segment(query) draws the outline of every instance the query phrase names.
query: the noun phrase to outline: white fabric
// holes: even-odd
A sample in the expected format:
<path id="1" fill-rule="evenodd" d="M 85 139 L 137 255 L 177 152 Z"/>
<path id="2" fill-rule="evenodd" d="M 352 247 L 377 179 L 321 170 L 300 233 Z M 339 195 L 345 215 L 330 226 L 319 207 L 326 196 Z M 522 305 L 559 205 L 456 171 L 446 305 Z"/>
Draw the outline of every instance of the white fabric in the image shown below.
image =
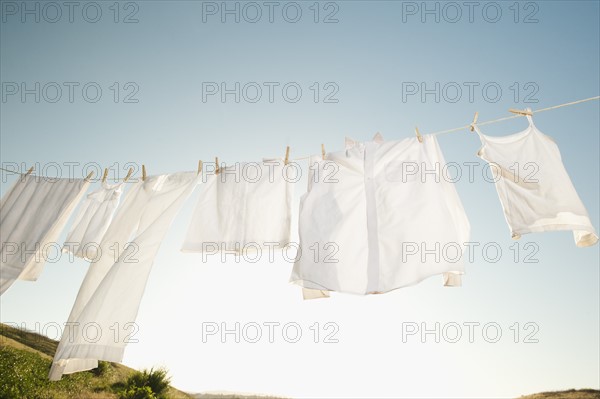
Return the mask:
<path id="1" fill-rule="evenodd" d="M 330 296 L 328 291 L 322 290 L 310 289 L 306 288 L 302 288 L 303 299 L 306 300 L 314 299 L 329 298 Z"/>
<path id="2" fill-rule="evenodd" d="M 127 326 L 135 321 L 150 270 L 161 243 L 175 216 L 200 179 L 193 171 L 151 177 L 137 183 L 131 188 L 101 242 L 101 255 L 97 261 L 92 263 L 81 286 L 56 353 L 49 376 L 51 380 L 58 380 L 63 375 L 97 367 L 97 360 L 121 362 L 126 343 L 127 332 L 132 332 Z M 86 331 L 88 325 L 98 326 L 101 336 L 96 340 L 96 328 Z M 114 329 L 116 324 L 120 331 L 116 340 Z M 119 246 L 116 259 L 114 246 Z"/>
<path id="3" fill-rule="evenodd" d="M 298 165 L 284 165 L 283 161 L 274 160 L 261 162 L 241 163 L 221 169 L 219 173 L 206 176 L 206 184 L 202 185 L 199 199 L 194 212 L 181 250 L 185 252 L 203 252 L 222 250 L 239 252 L 269 247 L 280 248 L 289 244 L 291 231 L 292 180 L 296 178 L 296 173 L 300 173 Z"/>
<path id="4" fill-rule="evenodd" d="M 84 179 L 54 178 L 41 177 L 32 175 L 22 175 L 2 198 L 0 205 L 0 234 L 2 245 L 0 251 L 0 295 L 6 291 L 17 279 L 35 281 L 41 273 L 47 257 L 53 251 L 50 246 L 53 246 L 78 202 L 88 188 L 89 182 Z"/>
<path id="5" fill-rule="evenodd" d="M 577 246 L 584 247 L 598 243 L 598 238 L 587 212 L 574 187 L 563 164 L 558 146 L 550 137 L 544 134 L 535 127 L 531 116 L 527 116 L 529 123 L 527 129 L 515 134 L 499 137 L 486 136 L 476 127 L 477 132 L 482 142 L 482 146 L 478 152 L 478 156 L 488 162 L 494 174 L 495 184 L 505 216 L 513 238 L 518 239 L 524 234 L 535 232 L 563 230 L 573 230 L 574 238 Z"/>
<path id="6" fill-rule="evenodd" d="M 109 185 L 104 181 L 99 189 L 89 194 L 82 203 L 75 219 L 65 241 L 63 248 L 63 252 L 68 252 L 72 253 L 77 257 L 83 258 L 89 261 L 93 261 L 98 255 L 98 250 L 99 244 L 113 218 L 115 212 L 121 198 L 123 183 L 119 183 L 115 185 Z"/>
<path id="7" fill-rule="evenodd" d="M 308 289 L 364 294 L 382 293 L 398 288 L 415 284 L 432 275 L 446 273 L 446 285 L 460 285 L 460 275 L 464 272 L 463 257 L 469 237 L 470 225 L 453 183 L 439 176 L 444 160 L 435 136 L 424 136 L 421 144 L 415 137 L 398 141 L 384 141 L 379 135 L 372 142 L 358 143 L 347 139 L 347 151 L 327 154 L 325 162 L 319 157 L 313 157 L 308 178 L 309 184 L 308 191 L 301 199 L 299 222 L 300 248 L 290 280 Z M 427 255 L 423 261 L 424 250 L 412 255 L 404 244 L 422 246 L 425 251 L 448 245 L 458 249 L 454 257 Z M 418 172 L 403 177 L 403 167 L 407 171 L 418 166 Z M 425 173 L 435 169 L 437 164 L 438 173 Z"/>

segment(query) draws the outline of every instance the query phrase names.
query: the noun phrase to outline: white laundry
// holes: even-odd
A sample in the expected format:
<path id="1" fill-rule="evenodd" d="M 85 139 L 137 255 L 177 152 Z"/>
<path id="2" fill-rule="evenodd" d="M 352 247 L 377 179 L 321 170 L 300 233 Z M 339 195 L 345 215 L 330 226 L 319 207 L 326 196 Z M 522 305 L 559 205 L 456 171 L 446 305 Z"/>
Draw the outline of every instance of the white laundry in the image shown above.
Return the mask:
<path id="1" fill-rule="evenodd" d="M 271 161 L 240 163 L 220 169 L 219 173 L 206 176 L 206 183 L 202 185 L 199 199 L 194 212 L 181 250 L 185 252 L 205 252 L 221 250 L 240 252 L 268 247 L 273 248 L 281 248 L 289 244 L 291 231 L 292 182 L 300 172 L 298 164 L 284 165 L 283 161 L 275 160 Z"/>
<path id="2" fill-rule="evenodd" d="M 95 368 L 99 359 L 119 363 L 122 359 L 128 334 L 133 327 L 150 270 L 161 243 L 172 221 L 200 179 L 194 171 L 173 174 L 147 177 L 145 181 L 134 183 L 101 242 L 101 256 L 91 264 L 80 289 L 58 347 L 49 376 L 50 380 L 59 380 L 62 375 Z M 115 338 L 114 326 L 119 329 L 118 339 Z M 118 254 L 114 254 L 116 245 Z M 96 328 L 89 329 L 90 325 Z"/>
<path id="3" fill-rule="evenodd" d="M 301 199 L 299 222 L 300 248 L 290 281 L 311 290 L 369 294 L 380 293 L 415 284 L 432 275 L 444 274 L 445 285 L 461 285 L 460 276 L 464 273 L 463 256 L 469 238 L 470 226 L 454 185 L 439 172 L 444 165 L 444 160 L 435 136 L 425 135 L 421 144 L 415 137 L 398 141 L 384 141 L 378 134 L 372 142 L 358 143 L 347 140 L 347 151 L 328 153 L 324 162 L 319 156 L 311 159 L 308 191 Z M 315 292 L 313 297 L 324 297 L 323 293 Z M 304 290 L 305 298 L 312 296 Z"/>
<path id="4" fill-rule="evenodd" d="M 82 203 L 79 211 L 68 234 L 63 247 L 63 251 L 72 253 L 77 257 L 83 258 L 89 261 L 93 261 L 98 255 L 98 250 L 99 244 L 113 218 L 115 212 L 121 198 L 123 183 L 119 183 L 112 186 L 103 181 L 101 188 L 87 195 L 87 197 Z"/>
<path id="5" fill-rule="evenodd" d="M 78 202 L 88 188 L 89 182 L 84 179 L 60 178 L 52 178 L 29 175 L 21 175 L 11 188 L 2 198 L 0 205 L 0 234 L 2 242 L 0 252 L 0 295 L 6 291 L 17 279 L 35 281 L 41 273 L 47 257 L 53 251 L 51 247 L 57 239 Z"/>
<path id="6" fill-rule="evenodd" d="M 534 232 L 565 230 L 572 230 L 576 245 L 580 247 L 592 246 L 598 242 L 598 236 L 563 164 L 558 146 L 550 137 L 544 134 L 535 127 L 531 116 L 527 116 L 530 125 L 524 130 L 508 136 L 496 137 L 484 135 L 476 125 L 475 128 L 483 144 L 477 155 L 489 163 L 494 175 L 495 184 L 502 207 L 513 238 L 518 239 L 521 235 Z"/>

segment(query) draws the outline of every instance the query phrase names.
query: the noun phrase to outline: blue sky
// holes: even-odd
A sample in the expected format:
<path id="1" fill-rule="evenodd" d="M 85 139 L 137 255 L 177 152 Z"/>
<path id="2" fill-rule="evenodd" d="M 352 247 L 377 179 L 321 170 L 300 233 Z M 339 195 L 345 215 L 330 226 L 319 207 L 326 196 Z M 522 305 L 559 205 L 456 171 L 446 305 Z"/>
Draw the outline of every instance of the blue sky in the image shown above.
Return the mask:
<path id="1" fill-rule="evenodd" d="M 388 139 L 412 137 L 415 125 L 424 133 L 468 124 L 477 110 L 482 121 L 505 116 L 509 107 L 537 109 L 600 94 L 599 1 L 476 2 L 471 19 L 464 3 L 371 1 L 275 2 L 272 23 L 264 3 L 227 2 L 228 9 L 240 8 L 239 23 L 231 13 L 221 20 L 222 2 L 157 1 L 77 3 L 71 23 L 64 4 L 59 18 L 53 7 L 34 1 L 25 2 L 33 9 L 39 6 L 40 18 L 22 12 L 22 3 L 3 1 L 0 31 L 0 76 L 2 83 L 0 154 L 2 163 L 59 164 L 64 175 L 68 162 L 114 168 L 123 178 L 127 163 L 145 164 L 150 174 L 196 169 L 197 160 L 248 161 L 282 155 L 289 144 L 292 158 L 318 153 L 322 142 L 329 151 L 341 149 L 345 135 L 366 141 L 379 131 Z M 538 391 L 599 386 L 599 247 L 577 249 L 570 232 L 532 234 L 519 240 L 521 256 L 515 263 L 510 236 L 494 186 L 477 175 L 473 183 L 462 178 L 456 185 L 471 223 L 473 242 L 498 244 L 504 252 L 499 262 L 490 263 L 477 251 L 460 289 L 444 289 L 436 277 L 410 288 L 372 297 L 336 295 L 330 300 L 303 302 L 298 288 L 287 283 L 292 264 L 283 261 L 227 262 L 179 252 L 198 191 L 187 201 L 165 240 L 154 265 L 137 321 L 139 343 L 129 345 L 123 362 L 133 367 L 168 366 L 176 386 L 192 392 L 216 390 L 269 393 L 297 397 L 509 397 Z M 599 224 L 599 103 L 595 101 L 533 116 L 537 127 L 557 141 L 566 168 L 597 229 Z M 38 282 L 18 282 L 0 299 L 0 321 L 34 326 L 65 322 L 88 265 L 84 261 L 48 263 Z M 279 337 L 273 343 L 221 342 L 217 339 L 201 340 L 202 323 L 299 323 L 306 338 L 292 345 Z M 488 343 L 478 334 L 472 344 L 464 338 L 456 344 L 401 338 L 403 323 L 499 323 L 503 334 L 499 343 Z M 446 161 L 482 163 L 475 155 L 481 142 L 467 130 L 439 137 Z M 312 342 L 313 323 L 336 323 L 338 343 Z M 504 135 L 522 130 L 528 122 L 519 119 L 482 127 L 488 135 Z M 537 244 L 536 264 L 522 261 L 526 243 Z M 207 93 L 209 87 L 234 89 L 239 81 L 239 97 Z M 535 323 L 537 343 L 524 343 L 526 322 Z M 295 211 L 307 184 L 304 179 L 295 186 Z M 2 173 L 3 194 L 16 177 Z M 33 93 L 20 97 L 23 82 Z M 273 101 L 269 101 L 268 87 L 273 87 Z M 514 343 L 514 328 L 521 332 Z M 58 173 L 46 166 L 49 176 Z"/>

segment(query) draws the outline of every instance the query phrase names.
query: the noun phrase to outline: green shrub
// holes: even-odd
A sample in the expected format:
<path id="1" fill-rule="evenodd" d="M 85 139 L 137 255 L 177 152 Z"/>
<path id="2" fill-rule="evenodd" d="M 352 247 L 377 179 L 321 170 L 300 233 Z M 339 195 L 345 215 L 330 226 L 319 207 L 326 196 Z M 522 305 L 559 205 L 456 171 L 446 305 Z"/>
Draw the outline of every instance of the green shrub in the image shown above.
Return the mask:
<path id="1" fill-rule="evenodd" d="M 109 376 L 112 372 L 112 367 L 110 363 L 111 362 L 103 361 L 99 361 L 98 363 L 98 367 L 95 368 L 89 371 L 97 377 Z"/>
<path id="2" fill-rule="evenodd" d="M 169 387 L 170 379 L 167 375 L 168 372 L 162 368 L 155 370 L 153 369 L 134 372 L 127 380 L 125 384 L 125 388 L 122 395 L 122 399 L 127 399 L 138 398 L 138 396 L 123 396 L 126 395 L 136 395 L 141 393 L 140 389 L 144 389 L 148 388 L 153 396 L 149 397 L 143 396 L 139 398 L 152 398 L 163 399 L 167 398 L 167 394 Z"/>
<path id="3" fill-rule="evenodd" d="M 157 399 L 157 397 L 149 386 L 142 387 L 132 387 L 123 392 L 120 396 L 121 399 Z"/>

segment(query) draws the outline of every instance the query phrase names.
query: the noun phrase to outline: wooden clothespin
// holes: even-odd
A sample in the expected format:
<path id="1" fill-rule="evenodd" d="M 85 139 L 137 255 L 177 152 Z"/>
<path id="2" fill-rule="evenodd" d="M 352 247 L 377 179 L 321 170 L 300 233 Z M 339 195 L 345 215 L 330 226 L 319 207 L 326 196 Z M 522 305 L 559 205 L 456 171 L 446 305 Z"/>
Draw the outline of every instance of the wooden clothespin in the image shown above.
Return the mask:
<path id="1" fill-rule="evenodd" d="M 124 179 L 124 182 L 127 182 L 131 176 L 133 172 L 133 168 L 130 168 L 128 171 L 128 172 Z"/>
<path id="2" fill-rule="evenodd" d="M 104 171 L 102 179 L 103 184 L 106 181 L 108 173 L 108 168 L 105 168 Z"/>
<path id="3" fill-rule="evenodd" d="M 526 116 L 532 116 L 532 112 L 528 110 L 524 110 L 514 109 L 510 108 L 512 109 L 509 109 L 509 112 L 519 115 Z"/>
<path id="4" fill-rule="evenodd" d="M 287 165 L 289 163 L 289 159 L 290 147 L 288 146 L 287 145 L 286 150 L 284 162 L 284 165 Z"/>
<path id="5" fill-rule="evenodd" d="M 29 168 L 25 175 L 26 176 L 30 175 L 33 171 L 34 169 L 33 165 L 31 168 Z"/>
<path id="6" fill-rule="evenodd" d="M 203 166 L 203 164 L 201 160 L 198 161 L 198 166 L 197 173 L 198 175 L 201 174 Z"/>
<path id="7" fill-rule="evenodd" d="M 219 162 L 218 157 L 215 157 L 215 166 L 216 164 L 215 174 L 218 174 L 220 171 Z"/>
<path id="8" fill-rule="evenodd" d="M 470 131 L 473 132 L 474 132 L 476 123 L 477 123 L 478 117 L 478 112 L 475 112 L 474 118 L 471 124 L 470 125 Z"/>
<path id="9" fill-rule="evenodd" d="M 85 180 L 89 182 L 92 178 L 94 174 L 93 170 L 92 172 L 91 172 L 86 176 Z"/>
<path id="10" fill-rule="evenodd" d="M 147 176 L 146 173 L 146 168 L 144 164 L 142 164 L 142 181 L 145 181 Z"/>
<path id="11" fill-rule="evenodd" d="M 417 138 L 420 143 L 424 142 L 423 141 L 423 139 L 419 131 L 418 127 L 415 127 L 415 133 Z"/>
<path id="12" fill-rule="evenodd" d="M 321 150 L 322 156 L 322 160 L 326 160 L 325 159 L 326 154 L 324 144 L 321 144 Z"/>

